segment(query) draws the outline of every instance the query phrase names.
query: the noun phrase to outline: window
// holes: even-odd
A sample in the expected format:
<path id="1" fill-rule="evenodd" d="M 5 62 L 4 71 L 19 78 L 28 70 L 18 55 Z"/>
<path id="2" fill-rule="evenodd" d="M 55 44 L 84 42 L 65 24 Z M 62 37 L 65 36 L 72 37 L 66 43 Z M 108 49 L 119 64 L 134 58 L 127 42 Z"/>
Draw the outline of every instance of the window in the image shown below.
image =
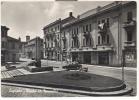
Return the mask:
<path id="1" fill-rule="evenodd" d="M 83 40 L 83 46 L 85 46 L 85 37 Z"/>
<path id="2" fill-rule="evenodd" d="M 132 13 L 133 12 L 128 12 L 127 15 L 127 21 L 132 21 L 133 16 Z"/>
<path id="3" fill-rule="evenodd" d="M 74 34 L 76 34 L 76 29 L 74 29 Z"/>
<path id="4" fill-rule="evenodd" d="M 6 47 L 5 46 L 5 43 L 3 41 L 2 43 L 2 48 Z"/>
<path id="5" fill-rule="evenodd" d="M 98 44 L 100 44 L 100 36 L 98 36 Z"/>
<path id="6" fill-rule="evenodd" d="M 89 27 L 89 31 L 92 31 L 92 25 L 90 23 Z"/>
<path id="7" fill-rule="evenodd" d="M 100 23 L 100 21 L 98 21 L 98 26 Z"/>
<path id="8" fill-rule="evenodd" d="M 83 26 L 83 32 L 85 32 L 85 26 Z"/>
<path id="9" fill-rule="evenodd" d="M 72 41 L 72 47 L 74 47 L 74 41 Z"/>
<path id="10" fill-rule="evenodd" d="M 77 35 L 78 33 L 78 26 L 77 28 Z"/>
<path id="11" fill-rule="evenodd" d="M 92 42 L 91 44 L 91 37 L 90 40 L 89 44 L 90 43 L 89 45 L 91 46 Z"/>
<path id="12" fill-rule="evenodd" d="M 107 18 L 107 27 L 109 27 L 109 18 Z"/>
<path id="13" fill-rule="evenodd" d="M 107 35 L 107 44 L 109 44 L 109 35 Z"/>
<path id="14" fill-rule="evenodd" d="M 105 36 L 102 36 L 102 44 L 106 43 L 105 42 Z"/>
<path id="15" fill-rule="evenodd" d="M 86 25 L 86 29 L 87 33 L 89 30 L 88 29 L 88 25 Z"/>
<path id="16" fill-rule="evenodd" d="M 15 43 L 12 43 L 12 49 L 15 49 Z"/>
<path id="17" fill-rule="evenodd" d="M 4 37 L 4 33 L 1 33 L 1 37 Z"/>
<path id="18" fill-rule="evenodd" d="M 105 23 L 105 19 L 102 19 L 102 23 Z"/>
<path id="19" fill-rule="evenodd" d="M 127 41 L 132 41 L 132 33 L 129 33 L 128 31 L 127 36 Z"/>

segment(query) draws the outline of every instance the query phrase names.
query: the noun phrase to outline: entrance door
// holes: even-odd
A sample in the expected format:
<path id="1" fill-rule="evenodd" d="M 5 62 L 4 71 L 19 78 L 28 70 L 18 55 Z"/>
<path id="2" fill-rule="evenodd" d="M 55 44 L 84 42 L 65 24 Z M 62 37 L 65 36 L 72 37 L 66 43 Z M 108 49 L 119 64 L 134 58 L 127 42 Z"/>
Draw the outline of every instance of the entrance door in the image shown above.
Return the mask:
<path id="1" fill-rule="evenodd" d="M 102 65 L 108 65 L 109 63 L 109 53 L 107 52 L 100 52 L 99 55 L 98 59 L 99 57 L 99 64 Z"/>
<path id="2" fill-rule="evenodd" d="M 78 53 L 72 53 L 72 59 L 73 63 L 75 61 L 77 61 L 78 57 Z"/>
<path id="3" fill-rule="evenodd" d="M 91 52 L 85 52 L 84 55 L 84 63 L 87 64 L 91 64 Z"/>

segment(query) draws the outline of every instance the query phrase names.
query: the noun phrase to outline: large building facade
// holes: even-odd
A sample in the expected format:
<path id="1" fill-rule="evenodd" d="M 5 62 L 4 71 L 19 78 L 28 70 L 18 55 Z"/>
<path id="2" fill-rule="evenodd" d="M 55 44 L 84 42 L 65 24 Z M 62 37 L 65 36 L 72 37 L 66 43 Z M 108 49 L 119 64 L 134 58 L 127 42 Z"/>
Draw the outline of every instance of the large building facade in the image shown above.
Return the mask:
<path id="1" fill-rule="evenodd" d="M 20 38 L 18 39 L 13 38 L 9 36 L 8 37 L 8 32 L 9 28 L 5 26 L 1 26 L 1 63 L 3 64 L 7 62 L 14 62 L 19 61 L 19 56 L 20 42 L 21 44 Z"/>
<path id="2" fill-rule="evenodd" d="M 80 15 L 75 19 L 63 26 L 62 25 L 60 33 L 61 35 L 61 47 L 62 51 L 61 52 L 63 60 L 65 60 L 69 59 L 73 61 L 77 61 L 81 63 L 90 64 L 106 65 L 113 66 L 119 66 L 123 63 L 123 59 L 124 57 L 127 65 L 125 66 L 136 66 L 136 14 L 136 2 L 130 1 L 117 1 L 102 7 L 98 7 L 94 9 L 88 11 Z"/>
<path id="3" fill-rule="evenodd" d="M 62 56 L 61 41 L 62 41 L 61 36 L 61 30 L 64 25 L 69 22 L 73 20 L 74 19 L 76 19 L 72 16 L 72 12 L 70 12 L 69 15 L 70 16 L 64 19 L 59 19 L 48 25 L 47 25 L 43 28 L 44 34 L 44 58 L 51 60 L 55 60 L 59 61 L 62 60 Z"/>
<path id="4" fill-rule="evenodd" d="M 42 59 L 43 57 L 43 39 L 39 38 L 41 37 L 35 37 L 37 38 L 30 39 L 30 36 L 26 36 L 26 42 L 22 42 L 21 53 L 22 54 L 21 57 L 31 59 Z"/>

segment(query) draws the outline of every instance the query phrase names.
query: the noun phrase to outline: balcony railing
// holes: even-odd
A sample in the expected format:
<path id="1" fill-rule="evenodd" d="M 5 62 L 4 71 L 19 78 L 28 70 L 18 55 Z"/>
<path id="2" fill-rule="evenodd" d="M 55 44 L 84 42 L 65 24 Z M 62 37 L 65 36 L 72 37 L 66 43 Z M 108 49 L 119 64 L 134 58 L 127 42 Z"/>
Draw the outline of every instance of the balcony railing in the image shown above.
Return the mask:
<path id="1" fill-rule="evenodd" d="M 99 28 L 98 33 L 102 35 L 103 35 L 107 33 L 107 23 L 102 23 L 98 25 L 98 30 Z"/>
<path id="2" fill-rule="evenodd" d="M 66 37 L 64 35 L 62 38 L 63 41 L 66 41 Z"/>
<path id="3" fill-rule="evenodd" d="M 90 32 L 84 32 L 84 36 L 87 37 L 89 37 L 90 36 Z"/>
<path id="4" fill-rule="evenodd" d="M 124 42 L 124 47 L 132 47 L 136 46 L 136 41 L 128 41 Z"/>
<path id="5" fill-rule="evenodd" d="M 124 22 L 123 24 L 123 28 L 127 31 L 133 31 L 133 29 L 134 29 L 136 25 L 136 21 L 131 20 L 133 21 Z"/>
<path id="6" fill-rule="evenodd" d="M 110 44 L 101 44 L 97 45 L 97 50 L 113 50 L 113 46 Z"/>

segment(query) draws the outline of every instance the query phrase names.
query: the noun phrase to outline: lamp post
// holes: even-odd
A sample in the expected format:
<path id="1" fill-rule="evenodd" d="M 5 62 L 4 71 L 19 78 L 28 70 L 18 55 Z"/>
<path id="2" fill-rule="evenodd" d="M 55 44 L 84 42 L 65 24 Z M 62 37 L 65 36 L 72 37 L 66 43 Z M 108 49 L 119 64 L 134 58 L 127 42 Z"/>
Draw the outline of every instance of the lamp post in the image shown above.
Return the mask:
<path id="1" fill-rule="evenodd" d="M 38 42 L 38 37 L 36 37 L 36 58 L 35 56 L 36 60 L 36 67 L 41 67 L 41 62 L 40 55 L 38 55 L 38 44 L 39 40 Z"/>
<path id="2" fill-rule="evenodd" d="M 122 80 L 124 84 L 124 73 L 125 61 L 125 50 L 123 50 L 122 53 L 122 64 L 123 62 L 122 67 Z"/>

